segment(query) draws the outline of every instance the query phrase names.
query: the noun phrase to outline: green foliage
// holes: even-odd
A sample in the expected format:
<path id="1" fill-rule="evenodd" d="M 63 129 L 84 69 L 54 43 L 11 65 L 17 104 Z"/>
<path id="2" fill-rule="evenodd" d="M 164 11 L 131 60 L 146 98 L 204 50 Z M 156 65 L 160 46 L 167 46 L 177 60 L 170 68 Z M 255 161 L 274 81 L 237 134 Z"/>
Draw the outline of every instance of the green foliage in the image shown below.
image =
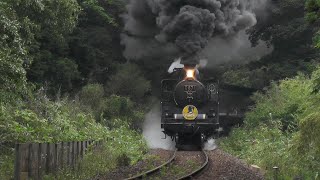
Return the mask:
<path id="1" fill-rule="evenodd" d="M 69 101 L 67 99 L 55 102 L 50 101 L 47 97 L 38 93 L 36 99 L 30 99 L 28 104 L 24 104 L 19 107 L 13 107 L 2 104 L 0 110 L 0 142 L 49 142 L 68 141 L 94 139 L 100 139 L 104 137 L 106 130 L 104 127 L 96 123 L 94 117 L 90 114 L 83 113 L 78 103 Z"/>
<path id="2" fill-rule="evenodd" d="M 0 150 L 1 148 L 0 155 L 0 179 L 1 179 L 5 180 L 10 179 L 13 177 L 14 161 L 14 148 L 8 147 L 8 144 L 4 144 L 0 143 Z"/>
<path id="3" fill-rule="evenodd" d="M 312 87 L 313 93 L 319 93 L 320 89 L 320 72 L 319 67 L 317 70 L 313 72 L 312 77 Z"/>
<path id="4" fill-rule="evenodd" d="M 248 69 L 243 70 L 239 69 L 235 70 L 231 70 L 224 73 L 223 76 L 224 81 L 228 83 L 229 84 L 241 86 L 247 87 L 251 87 L 251 84 L 249 78 L 249 73 Z"/>
<path id="5" fill-rule="evenodd" d="M 1 10 L 0 19 L 0 75 L 0 102 L 12 101 L 20 95 L 25 91 L 26 81 L 26 73 L 23 67 L 23 58 L 26 52 L 25 46 L 20 34 L 19 35 L 19 30 L 21 26 L 17 19 L 17 17 L 8 3 L 4 2 L 0 2 L 0 12 Z"/>
<path id="6" fill-rule="evenodd" d="M 320 1 L 318 0 L 307 0 L 305 3 L 305 8 L 307 12 L 306 15 L 307 22 L 308 21 L 312 23 L 316 21 L 317 21 L 317 20 L 320 16 L 319 17 Z"/>
<path id="7" fill-rule="evenodd" d="M 298 143 L 299 141 L 299 146 L 298 148 L 304 152 L 311 152 L 315 154 L 320 154 L 320 130 L 319 132 L 320 126 L 320 113 L 318 112 L 313 112 L 302 120 L 300 123 L 300 131 L 298 136 L 297 137 Z M 320 159 L 317 160 L 320 161 Z"/>
<path id="8" fill-rule="evenodd" d="M 143 158 L 143 156 L 147 151 L 147 146 L 142 134 L 137 132 L 133 130 L 131 130 L 130 126 L 125 124 L 120 127 L 109 131 L 108 137 L 112 138 L 113 140 L 108 142 L 108 146 L 112 152 L 114 152 L 119 158 L 122 154 L 126 154 L 129 159 L 131 160 L 130 164 L 134 164 L 136 163 Z"/>
<path id="9" fill-rule="evenodd" d="M 101 117 L 103 113 L 104 91 L 103 86 L 99 84 L 89 84 L 85 86 L 84 86 L 80 92 L 79 95 L 79 99 L 81 103 L 82 109 L 87 112 L 92 112 L 97 122 L 101 122 Z"/>
<path id="10" fill-rule="evenodd" d="M 0 71 L 1 75 L 0 80 L 0 102 L 9 102 L 15 100 L 17 99 L 15 98 L 20 98 L 19 96 L 25 92 L 26 88 L 26 73 L 22 65 L 22 61 L 21 58 L 17 57 L 10 52 L 11 51 L 7 49 L 4 49 L 0 50 Z"/>
<path id="11" fill-rule="evenodd" d="M 49 82 L 50 86 L 54 90 L 62 89 L 63 91 L 72 89 L 74 83 L 72 82 L 80 79 L 80 74 L 78 70 L 78 66 L 72 58 L 67 57 L 68 51 L 69 36 L 73 31 L 77 24 L 79 13 L 80 15 L 80 7 L 76 0 L 56 0 L 58 1 L 43 0 L 39 6 L 38 4 L 39 9 L 33 6 L 27 12 L 23 9 L 31 5 L 25 2 L 17 4 L 15 4 L 15 8 L 21 19 L 27 17 L 27 22 L 30 22 L 34 28 L 25 28 L 29 30 L 29 36 L 33 37 L 28 47 L 30 56 L 32 58 L 33 62 L 28 71 L 29 80 L 42 84 Z"/>
<path id="12" fill-rule="evenodd" d="M 77 69 L 77 65 L 66 57 L 66 51 L 68 47 L 68 35 L 72 32 L 76 25 L 80 11 L 80 7 L 75 0 L 59 0 L 55 1 L 47 0 L 5 0 L 0 3 L 1 18 L 0 19 L 0 31 L 1 35 L 0 44 L 0 54 L 1 64 L 0 71 L 3 75 L 0 80 L 2 85 L 4 85 L 4 92 L 0 93 L 3 96 L 9 96 L 12 94 L 16 94 L 20 91 L 25 90 L 26 73 L 25 68 L 32 64 L 31 68 L 28 72 L 30 79 L 36 81 L 43 83 L 47 81 L 53 82 L 53 84 L 67 89 L 71 89 L 71 81 L 77 79 L 79 75 Z M 8 95 L 7 91 L 14 92 Z"/>
<path id="13" fill-rule="evenodd" d="M 246 124 L 255 126 L 261 122 L 279 121 L 283 124 L 283 128 L 286 129 L 294 130 L 297 125 L 299 116 L 304 112 L 307 107 L 304 106 L 306 101 L 310 100 L 310 93 L 312 92 L 311 83 L 310 79 L 309 79 L 303 75 L 300 75 L 295 78 L 283 80 L 279 82 L 279 85 L 273 83 L 270 88 L 265 94 L 257 93 L 253 96 L 253 100 L 257 103 L 253 111 L 247 114 L 246 120 Z"/>
<path id="14" fill-rule="evenodd" d="M 34 51 L 39 49 L 36 48 L 43 48 L 49 50 L 59 50 L 66 46 L 66 36 L 72 32 L 77 23 L 78 16 L 80 12 L 80 7 L 76 1 L 77 0 L 58 0 L 54 1 L 48 0 L 27 0 L 29 1 L 21 0 L 14 0 L 9 2 L 17 14 L 18 18 L 20 22 L 24 22 L 24 28 L 30 31 L 27 34 L 26 39 L 30 39 L 30 35 L 33 41 L 28 44 L 30 46 L 34 46 L 30 43 L 34 43 L 38 44 L 38 47 L 31 48 L 29 49 Z M 26 21 L 29 24 L 25 24 Z"/>
<path id="15" fill-rule="evenodd" d="M 104 19 L 106 23 L 108 23 L 114 26 L 118 26 L 118 25 L 113 17 L 108 13 L 107 13 L 105 8 L 101 6 L 98 0 L 80 0 L 82 7 L 89 9 L 93 11 Z M 107 0 L 106 3 L 108 3 L 112 4 L 114 2 L 111 0 Z"/>
<path id="16" fill-rule="evenodd" d="M 104 90 L 102 85 L 98 84 L 89 84 L 85 86 L 84 86 L 80 92 L 79 96 L 81 103 L 88 106 L 93 109 L 99 109 L 103 100 L 104 94 Z"/>
<path id="17" fill-rule="evenodd" d="M 116 156 L 108 149 L 107 145 L 104 145 L 93 151 L 88 151 L 84 158 L 80 161 L 79 165 L 80 164 L 79 168 L 74 171 L 70 168 L 65 168 L 56 175 L 48 175 L 43 178 L 46 180 L 73 180 L 86 179 L 90 179 L 94 177 L 99 174 L 102 174 L 108 172 L 113 169 L 116 168 Z"/>
<path id="18" fill-rule="evenodd" d="M 221 146 L 229 152 L 252 163 L 260 166 L 267 171 L 268 177 L 272 179 L 272 166 L 278 166 L 280 170 L 281 179 L 291 179 L 297 177 L 303 177 L 306 179 L 317 179 L 320 169 L 320 148 L 320 112 L 320 94 L 315 90 L 318 86 L 318 79 L 320 68 L 318 67 L 310 77 L 301 74 L 294 78 L 282 80 L 278 84 L 274 83 L 265 93 L 256 93 L 253 98 L 256 102 L 256 106 L 252 111 L 247 114 L 245 121 L 245 127 L 235 129 L 231 135 L 220 142 Z"/>
<path id="19" fill-rule="evenodd" d="M 116 64 L 124 61 L 121 55 L 121 47 L 118 39 L 120 31 L 118 25 L 120 21 L 118 16 L 124 4 L 120 1 L 74 0 L 2 0 L 0 4 L 0 109 L 0 142 L 42 142 L 75 141 L 91 139 L 115 139 L 107 146 L 111 148 L 97 156 L 94 154 L 88 155 L 87 166 L 83 169 L 83 173 L 98 173 L 103 172 L 107 169 L 114 168 L 113 164 L 124 159 L 123 163 L 134 163 L 141 159 L 146 150 L 146 144 L 143 140 L 141 134 L 131 129 L 139 129 L 144 116 L 142 109 L 128 98 L 117 96 L 106 97 L 103 86 L 99 84 L 89 84 L 82 89 L 79 94 L 79 100 L 71 100 L 67 98 L 60 99 L 60 94 L 55 102 L 46 95 L 52 95 L 56 92 L 69 93 L 76 93 L 80 87 L 89 82 L 96 82 L 105 83 L 109 80 L 110 74 L 114 74 Z M 116 89 L 115 93 L 140 99 L 150 87 L 150 83 L 144 79 L 138 67 L 123 65 L 120 69 L 137 78 L 138 86 L 131 84 L 133 92 L 127 91 L 123 93 Z M 13 155 L 9 154 L 0 154 L 0 179 L 8 179 L 6 175 L 12 173 Z M 35 83 L 38 88 L 45 86 L 47 90 L 41 89 L 37 92 L 28 91 L 27 76 L 29 82 Z M 111 83 L 119 85 L 119 80 L 129 80 L 133 83 L 133 79 L 126 79 L 122 77 L 115 80 Z M 102 122 L 110 127 L 109 129 L 98 122 Z M 120 158 L 124 153 L 128 158 Z M 71 174 L 70 177 L 78 178 Z"/>
<path id="20" fill-rule="evenodd" d="M 318 29 L 316 24 L 311 24 L 306 21 L 305 15 L 305 0 L 282 0 L 280 1 L 270 1 L 269 4 L 264 7 L 264 12 L 261 16 L 257 16 L 258 20 L 256 25 L 248 31 L 250 35 L 250 39 L 253 45 L 257 45 L 260 41 L 266 42 L 273 50 L 271 53 L 261 58 L 257 61 L 251 62 L 249 64 L 234 68 L 230 71 L 243 71 L 241 72 L 230 72 L 235 75 L 237 74 L 241 76 L 235 78 L 240 81 L 248 79 L 251 87 L 262 89 L 267 86 L 269 86 L 271 81 L 277 81 L 288 77 L 291 78 L 297 75 L 297 72 L 302 72 L 310 75 L 312 71 L 310 68 L 314 62 L 319 62 L 319 53 L 313 46 L 313 41 L 315 29 Z M 236 82 L 234 79 L 232 82 Z"/>
<path id="21" fill-rule="evenodd" d="M 121 168 L 122 165 L 132 165 L 136 163 L 144 158 L 147 151 L 147 147 L 146 143 L 143 139 L 142 135 L 130 129 L 126 126 L 123 126 L 116 129 L 107 132 L 109 133 L 104 137 L 108 140 L 105 141 L 103 146 L 95 151 L 89 152 L 80 163 L 80 168 L 76 172 L 72 172 L 69 168 L 62 171 L 56 176 L 49 176 L 44 179 L 51 179 L 68 180 L 72 179 L 76 180 L 81 179 L 90 179 L 98 175 L 105 174 L 117 168 Z"/>
<path id="22" fill-rule="evenodd" d="M 105 107 L 105 111 L 104 113 L 110 117 L 126 116 L 131 115 L 134 108 L 134 104 L 133 103 L 129 98 L 113 95 L 109 97 L 111 98 L 106 99 L 104 103 Z"/>
<path id="23" fill-rule="evenodd" d="M 103 118 L 104 116 L 103 124 L 111 128 L 116 128 L 122 126 L 123 124 L 127 124 L 134 129 L 139 130 L 141 130 L 142 125 L 144 117 L 144 112 L 138 109 L 140 108 L 128 98 L 115 95 L 113 95 L 108 98 L 106 98 L 103 104 Z"/>
<path id="24" fill-rule="evenodd" d="M 266 179 L 274 179 L 274 174 L 273 167 L 279 167 L 279 179 L 291 179 L 299 177 L 303 177 L 303 179 L 314 179 L 318 176 L 320 164 L 318 160 L 310 158 L 308 154 L 296 154 L 293 147 L 294 143 L 290 134 L 285 134 L 279 130 L 279 125 L 275 124 L 270 125 L 261 125 L 254 128 L 241 128 L 235 129 L 229 137 L 219 140 L 220 147 L 229 153 L 235 155 L 251 164 L 257 165 L 263 169 L 266 173 Z"/>
<path id="25" fill-rule="evenodd" d="M 307 0 L 305 3 L 305 7 L 306 11 L 305 18 L 309 23 L 313 23 L 317 22 L 320 17 L 320 1 L 318 0 Z M 320 48 L 320 36 L 319 32 L 320 31 L 316 32 L 313 39 L 315 47 L 318 48 Z"/>
<path id="26" fill-rule="evenodd" d="M 110 97 L 104 97 L 105 95 L 104 90 L 102 85 L 98 84 L 89 84 L 83 88 L 79 94 L 79 99 L 81 103 L 82 109 L 87 112 L 92 112 L 95 116 L 96 121 L 101 123 L 110 128 L 117 128 L 127 123 L 132 128 L 137 130 L 141 130 L 141 126 L 144 118 L 144 114 L 143 107 L 139 107 L 137 104 L 132 101 L 127 97 L 123 97 L 115 95 L 111 95 Z"/>
<path id="27" fill-rule="evenodd" d="M 65 90 L 71 90 L 73 87 L 73 82 L 79 80 L 80 78 L 80 72 L 78 71 L 78 67 L 76 63 L 72 60 L 67 58 L 63 58 L 55 57 L 48 51 L 47 51 L 40 56 L 44 58 L 42 61 L 36 61 L 32 64 L 31 69 L 29 72 L 29 76 L 32 76 L 33 81 L 38 83 L 41 85 L 42 82 L 45 82 L 49 84 L 50 89 L 56 90 L 61 89 L 65 92 Z"/>
<path id="28" fill-rule="evenodd" d="M 126 63 L 128 64 L 121 65 L 117 73 L 111 76 L 110 80 L 107 84 L 106 89 L 112 93 L 113 94 L 121 95 L 124 96 L 132 98 L 132 99 L 137 101 L 141 101 L 145 94 L 149 91 L 151 86 L 149 81 L 148 81 L 144 78 L 142 73 L 137 65 Z"/>
<path id="29" fill-rule="evenodd" d="M 139 122 L 143 119 L 144 113 L 140 114 L 133 110 L 133 103 L 127 98 L 122 98 L 118 96 L 113 96 L 105 100 L 111 103 L 115 102 L 115 107 L 111 104 L 106 104 L 119 113 L 112 113 L 112 119 L 104 120 L 104 122 L 114 122 L 110 129 L 96 122 L 94 115 L 95 111 L 90 109 L 84 110 L 83 106 L 94 105 L 95 102 L 88 99 L 91 93 L 95 93 L 97 99 L 102 98 L 101 102 L 103 102 L 103 89 L 101 85 L 97 84 L 85 86 L 80 94 L 82 101 L 71 101 L 66 98 L 56 101 L 49 100 L 42 89 L 36 93 L 31 93 L 27 100 L 19 105 L 12 106 L 7 104 L 1 104 L 0 109 L 0 142 L 47 142 L 78 141 L 92 139 L 98 140 L 102 139 L 107 141 L 103 151 L 96 153 L 89 153 L 82 162 L 80 171 L 75 173 L 66 168 L 59 176 L 59 179 L 86 179 L 100 173 L 105 173 L 117 167 L 117 163 L 125 164 L 127 163 L 132 164 L 142 159 L 147 150 L 147 146 L 141 134 L 132 129 L 132 125 L 139 114 Z M 0 154 L 0 177 L 6 177 L 3 179 L 9 179 L 13 173 L 13 154 L 5 153 L 7 154 Z M 55 179 L 56 177 L 47 176 L 47 178 Z M 126 158 L 121 156 L 126 153 Z M 111 114 L 111 111 L 106 112 Z M 122 115 L 121 111 L 125 112 Z"/>

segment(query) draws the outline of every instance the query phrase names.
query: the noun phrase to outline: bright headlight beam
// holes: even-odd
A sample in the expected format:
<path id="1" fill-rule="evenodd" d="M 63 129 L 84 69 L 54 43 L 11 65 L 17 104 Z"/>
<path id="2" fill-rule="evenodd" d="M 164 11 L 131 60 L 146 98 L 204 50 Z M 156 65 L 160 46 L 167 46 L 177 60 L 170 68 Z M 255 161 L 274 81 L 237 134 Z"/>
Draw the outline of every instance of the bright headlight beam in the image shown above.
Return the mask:
<path id="1" fill-rule="evenodd" d="M 193 78 L 194 80 L 195 76 L 195 70 L 193 69 L 187 69 L 186 72 L 187 78 Z"/>

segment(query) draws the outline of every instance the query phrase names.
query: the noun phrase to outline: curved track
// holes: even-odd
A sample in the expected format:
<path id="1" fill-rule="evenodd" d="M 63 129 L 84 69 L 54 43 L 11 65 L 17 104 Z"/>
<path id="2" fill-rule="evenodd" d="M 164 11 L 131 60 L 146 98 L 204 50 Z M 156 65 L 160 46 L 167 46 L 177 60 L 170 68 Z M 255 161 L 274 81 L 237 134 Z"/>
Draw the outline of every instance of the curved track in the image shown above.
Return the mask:
<path id="1" fill-rule="evenodd" d="M 203 156 L 204 154 L 205 162 L 200 166 L 202 167 L 200 167 L 189 174 L 184 176 L 180 178 L 177 179 L 179 180 L 191 179 L 200 173 L 207 167 L 209 160 L 209 158 L 207 154 L 204 150 L 202 150 Z"/>
<path id="2" fill-rule="evenodd" d="M 168 161 L 161 165 L 153 169 L 142 173 L 135 176 L 131 177 L 125 180 L 143 179 L 144 178 L 151 177 L 158 172 L 163 168 L 166 166 L 167 166 L 172 163 L 175 159 L 176 158 L 177 150 L 175 150 L 172 156 Z M 191 179 L 200 173 L 207 167 L 209 160 L 209 158 L 207 154 L 203 149 L 202 151 L 204 159 L 204 163 L 197 169 L 186 175 L 176 179 L 180 180 Z"/>
<path id="3" fill-rule="evenodd" d="M 135 176 L 131 177 L 125 180 L 143 179 L 141 178 L 148 176 L 149 176 L 159 171 L 164 167 L 168 165 L 174 161 L 175 157 L 176 157 L 177 149 L 174 152 L 174 153 L 170 159 L 168 161 L 161 165 L 153 169 L 146 172 L 144 172 Z"/>

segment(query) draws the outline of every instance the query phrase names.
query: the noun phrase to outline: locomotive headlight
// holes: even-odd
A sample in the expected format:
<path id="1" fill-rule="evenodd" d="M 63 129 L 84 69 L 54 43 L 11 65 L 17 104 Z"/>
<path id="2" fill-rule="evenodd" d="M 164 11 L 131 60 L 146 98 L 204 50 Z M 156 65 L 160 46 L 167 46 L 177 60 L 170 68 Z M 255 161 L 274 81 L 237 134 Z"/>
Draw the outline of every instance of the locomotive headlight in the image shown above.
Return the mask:
<path id="1" fill-rule="evenodd" d="M 186 72 L 187 78 L 191 78 L 194 79 L 195 77 L 195 70 L 193 69 L 187 69 Z"/>

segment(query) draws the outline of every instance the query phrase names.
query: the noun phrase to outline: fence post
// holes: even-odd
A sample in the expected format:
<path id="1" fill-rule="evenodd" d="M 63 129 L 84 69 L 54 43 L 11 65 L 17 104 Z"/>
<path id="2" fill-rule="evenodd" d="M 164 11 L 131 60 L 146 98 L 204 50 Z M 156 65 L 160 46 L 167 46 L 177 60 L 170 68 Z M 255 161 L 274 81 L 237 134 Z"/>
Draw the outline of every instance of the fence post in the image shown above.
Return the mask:
<path id="1" fill-rule="evenodd" d="M 28 166 L 29 156 L 29 144 L 17 144 L 15 148 L 16 154 L 15 166 L 15 170 L 14 179 L 17 180 L 27 180 L 29 175 L 28 169 L 29 170 Z"/>
<path id="2" fill-rule="evenodd" d="M 72 149 L 71 146 L 71 142 L 68 142 L 67 155 L 67 166 L 70 166 L 71 164 L 71 153 Z"/>
<path id="3" fill-rule="evenodd" d="M 29 177 L 34 180 L 38 180 L 39 178 L 39 146 L 41 145 L 37 144 L 29 144 L 29 160 L 28 165 L 29 173 Z"/>
<path id="4" fill-rule="evenodd" d="M 77 142 L 74 142 L 74 160 L 75 158 L 74 164 L 74 168 L 76 168 L 78 160 L 77 155 L 78 149 Z"/>
<path id="5" fill-rule="evenodd" d="M 77 150 L 78 148 L 77 154 L 78 162 L 80 162 L 81 158 L 81 145 L 80 141 L 77 141 Z"/>
<path id="6" fill-rule="evenodd" d="M 61 143 L 57 143 L 56 145 L 55 143 L 56 155 L 56 160 L 55 164 L 56 166 L 56 170 L 60 170 L 61 169 L 62 155 L 61 157 L 62 153 L 62 145 Z"/>
<path id="7" fill-rule="evenodd" d="M 20 144 L 16 144 L 15 147 L 15 160 L 14 175 L 14 180 L 20 180 L 20 168 L 21 170 L 20 161 Z"/>
<path id="8" fill-rule="evenodd" d="M 82 144 L 80 144 L 81 148 L 81 154 L 80 152 L 81 160 L 84 156 L 84 149 L 85 151 L 84 146 L 84 142 L 83 141 L 79 142 Z"/>
<path id="9" fill-rule="evenodd" d="M 61 142 L 60 145 L 60 165 L 59 165 L 61 170 L 62 168 L 63 170 L 64 164 L 64 153 L 65 155 L 64 150 L 64 142 Z"/>
<path id="10" fill-rule="evenodd" d="M 75 144 L 74 140 L 71 144 L 72 147 L 70 148 L 72 149 L 71 154 L 71 165 L 72 169 L 74 169 L 75 161 L 75 156 L 74 158 L 75 150 Z"/>
<path id="11" fill-rule="evenodd" d="M 47 155 L 48 154 L 47 158 L 48 156 L 47 163 L 47 171 L 48 173 L 52 173 L 55 172 L 55 166 L 54 168 L 55 162 L 55 144 L 49 144 L 48 142 L 48 146 L 47 153 L 48 151 Z"/>
<path id="12" fill-rule="evenodd" d="M 45 174 L 47 170 L 46 171 L 47 161 L 47 144 L 45 143 L 41 143 L 40 146 L 40 158 L 39 162 L 40 160 L 39 164 L 40 162 L 39 171 L 39 176 L 42 177 L 43 177 L 44 173 Z"/>

